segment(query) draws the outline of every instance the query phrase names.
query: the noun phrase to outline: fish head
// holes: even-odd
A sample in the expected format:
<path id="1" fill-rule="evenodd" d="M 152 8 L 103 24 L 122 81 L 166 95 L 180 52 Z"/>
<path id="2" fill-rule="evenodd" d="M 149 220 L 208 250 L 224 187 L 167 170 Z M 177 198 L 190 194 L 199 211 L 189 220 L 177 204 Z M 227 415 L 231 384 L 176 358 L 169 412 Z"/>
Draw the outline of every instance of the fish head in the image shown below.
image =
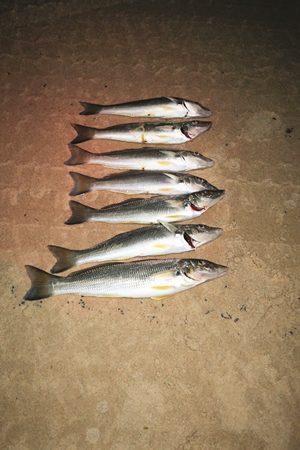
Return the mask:
<path id="1" fill-rule="evenodd" d="M 209 208 L 219 201 L 224 196 L 225 192 L 226 191 L 222 190 L 215 189 L 213 190 L 205 190 L 193 193 L 188 195 L 187 199 L 185 201 L 188 206 L 189 204 L 191 208 L 198 211 L 205 210 Z"/>
<path id="2" fill-rule="evenodd" d="M 183 175 L 179 178 L 181 178 L 180 182 L 185 184 L 185 186 L 189 187 L 190 191 L 191 192 L 195 192 L 203 190 L 216 190 L 217 188 L 209 183 L 208 181 L 202 178 L 198 177 L 188 174 L 184 175 Z"/>
<path id="3" fill-rule="evenodd" d="M 176 157 L 179 158 L 184 161 L 189 170 L 201 168 L 208 168 L 213 166 L 214 165 L 214 161 L 200 154 L 200 153 L 188 151 L 179 151 L 176 153 Z"/>
<path id="4" fill-rule="evenodd" d="M 184 192 L 195 192 L 206 189 L 214 189 L 214 186 L 210 185 L 207 181 L 198 177 L 189 174 L 185 174 L 184 173 L 180 174 L 177 174 L 176 179 L 177 177 L 177 183 L 181 185 Z"/>
<path id="5" fill-rule="evenodd" d="M 186 122 L 181 125 L 180 128 L 181 132 L 189 139 L 187 140 L 191 140 L 195 138 L 200 134 L 206 131 L 210 128 L 212 124 L 211 122 L 191 121 L 190 122 Z"/>
<path id="6" fill-rule="evenodd" d="M 221 265 L 205 260 L 192 259 L 188 260 L 182 260 L 180 269 L 182 274 L 186 277 L 195 281 L 199 283 L 203 283 L 220 277 L 224 275 L 228 269 L 226 266 Z"/>
<path id="7" fill-rule="evenodd" d="M 201 224 L 192 224 L 188 225 L 183 225 L 181 230 L 183 237 L 188 243 L 192 248 L 197 248 L 219 237 L 223 232 L 222 228 L 212 227 Z"/>
<path id="8" fill-rule="evenodd" d="M 199 103 L 186 100 L 183 103 L 188 112 L 188 117 L 210 117 L 212 113 L 211 112 L 210 110 L 204 107 Z"/>

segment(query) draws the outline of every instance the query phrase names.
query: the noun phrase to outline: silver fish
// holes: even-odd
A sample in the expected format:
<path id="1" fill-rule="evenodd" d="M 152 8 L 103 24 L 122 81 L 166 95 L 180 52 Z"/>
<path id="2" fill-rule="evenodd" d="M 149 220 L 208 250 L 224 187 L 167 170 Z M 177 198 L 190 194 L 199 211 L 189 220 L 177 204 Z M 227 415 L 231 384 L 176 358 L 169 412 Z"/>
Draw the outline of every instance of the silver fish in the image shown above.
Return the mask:
<path id="1" fill-rule="evenodd" d="M 70 193 L 71 197 L 89 192 L 106 190 L 107 191 L 129 194 L 149 194 L 168 195 L 185 194 L 205 190 L 218 189 L 205 180 L 205 179 L 188 174 L 180 173 L 173 173 L 149 171 L 130 171 L 126 172 L 114 174 L 101 178 L 90 177 L 76 172 L 69 172 L 74 182 L 74 186 Z"/>
<path id="2" fill-rule="evenodd" d="M 184 99 L 175 97 L 161 97 L 149 99 L 129 102 L 125 103 L 110 105 L 102 105 L 84 102 L 79 102 L 85 109 L 79 114 L 84 115 L 107 114 L 128 116 L 133 117 L 143 117 L 166 118 L 180 118 L 203 117 L 207 117 L 211 116 L 211 111 L 200 104 L 199 103 Z"/>
<path id="3" fill-rule="evenodd" d="M 112 263 L 93 267 L 73 273 L 65 277 L 61 277 L 50 274 L 32 266 L 25 266 L 32 283 L 31 287 L 25 295 L 24 300 L 36 300 L 56 295 L 74 294 L 95 297 L 158 298 L 165 297 L 196 286 L 201 283 L 215 279 L 225 274 L 227 267 L 204 260 L 190 259 L 169 259 L 165 260 L 146 260 L 127 263 Z"/>
<path id="4" fill-rule="evenodd" d="M 196 152 L 181 150 L 146 147 L 135 149 L 127 149 L 103 153 L 92 153 L 72 144 L 68 144 L 72 156 L 64 163 L 67 165 L 100 164 L 110 168 L 119 169 L 126 169 L 154 171 L 182 172 L 187 171 L 212 167 L 214 163 L 212 160 Z"/>
<path id="5" fill-rule="evenodd" d="M 70 143 L 75 144 L 87 141 L 93 139 L 109 139 L 113 140 L 137 143 L 162 144 L 178 144 L 187 142 L 192 140 L 202 133 L 208 130 L 211 126 L 211 122 L 190 121 L 188 122 L 171 122 L 173 123 L 159 122 L 138 123 L 120 124 L 105 128 L 97 128 L 89 127 L 77 124 L 72 124 L 78 135 Z"/>
<path id="6" fill-rule="evenodd" d="M 221 235 L 223 231 L 221 228 L 211 227 L 199 224 L 175 225 L 169 223 L 157 225 L 147 226 L 119 234 L 106 241 L 100 243 L 93 247 L 81 250 L 73 250 L 53 245 L 47 246 L 57 260 L 50 272 L 57 273 L 69 269 L 74 266 L 89 263 L 96 263 L 121 260 L 138 257 L 163 255 L 191 251 L 215 239 Z"/>
<path id="7" fill-rule="evenodd" d="M 107 206 L 101 209 L 96 209 L 74 201 L 69 202 L 72 213 L 71 217 L 64 223 L 71 225 L 86 222 L 130 223 L 140 223 L 149 224 L 162 222 L 174 222 L 188 220 L 200 216 L 203 212 L 221 199 L 224 196 L 225 190 L 205 190 L 199 192 L 177 196 L 156 196 L 148 198 L 135 198 L 116 204 Z"/>

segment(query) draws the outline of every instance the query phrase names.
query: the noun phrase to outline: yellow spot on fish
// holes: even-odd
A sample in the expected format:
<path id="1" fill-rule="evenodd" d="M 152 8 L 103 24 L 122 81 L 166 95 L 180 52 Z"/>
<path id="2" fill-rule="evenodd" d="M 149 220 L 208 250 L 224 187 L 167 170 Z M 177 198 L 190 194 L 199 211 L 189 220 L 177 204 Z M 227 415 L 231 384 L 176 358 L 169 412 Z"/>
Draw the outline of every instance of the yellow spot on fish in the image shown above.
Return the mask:
<path id="1" fill-rule="evenodd" d="M 172 216 L 167 216 L 168 219 L 179 219 L 185 217 L 182 215 L 170 215 Z"/>
<path id="2" fill-rule="evenodd" d="M 168 135 L 158 134 L 157 137 L 161 139 L 167 139 L 169 136 Z"/>
<path id="3" fill-rule="evenodd" d="M 167 244 L 153 244 L 154 249 L 155 248 L 164 249 L 168 249 L 170 246 Z"/>
<path id="4" fill-rule="evenodd" d="M 171 188 L 160 188 L 159 191 L 162 192 L 173 192 L 173 189 Z"/>
<path id="5" fill-rule="evenodd" d="M 162 165 L 169 165 L 172 163 L 168 161 L 159 161 L 159 164 Z"/>
<path id="6" fill-rule="evenodd" d="M 159 290 L 167 290 L 171 288 L 172 288 L 174 287 L 169 285 L 163 286 L 164 285 L 160 286 L 152 286 L 152 289 Z"/>

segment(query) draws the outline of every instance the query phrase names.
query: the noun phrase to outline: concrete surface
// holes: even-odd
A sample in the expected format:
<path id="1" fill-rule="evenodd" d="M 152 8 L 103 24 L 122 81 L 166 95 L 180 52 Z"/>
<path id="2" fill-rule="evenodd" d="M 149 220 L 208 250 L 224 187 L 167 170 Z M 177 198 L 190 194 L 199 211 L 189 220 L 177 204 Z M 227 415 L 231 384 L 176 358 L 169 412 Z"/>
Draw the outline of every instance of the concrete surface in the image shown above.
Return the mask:
<path id="1" fill-rule="evenodd" d="M 299 22 L 292 4 L 278 1 L 250 2 L 192 1 L 32 1 L 1 2 L 1 189 L 1 287 L 1 400 L 0 405 L 1 435 L 0 448 L 6 450 L 86 450 L 295 450 L 299 448 L 299 321 L 296 314 L 299 304 L 299 228 L 296 221 L 299 210 Z M 212 183 L 227 190 L 226 198 L 197 221 L 225 228 L 224 237 L 193 254 L 230 266 L 229 276 L 162 301 L 58 297 L 42 302 L 22 304 L 22 297 L 30 284 L 23 265 L 29 263 L 49 270 L 54 260 L 45 246 L 50 243 L 80 249 L 131 227 L 88 224 L 71 227 L 62 224 L 69 214 L 68 193 L 72 183 L 63 161 L 68 158 L 67 144 L 74 135 L 69 123 L 75 120 L 104 126 L 118 122 L 117 117 L 79 118 L 79 99 L 109 103 L 161 95 L 176 95 L 200 101 L 213 110 L 213 129 L 185 147 L 198 150 L 217 161 L 214 168 L 200 173 Z M 122 200 L 125 196 L 102 193 L 84 198 L 85 203 L 100 206 Z M 84 145 L 94 150 L 126 148 L 126 144 L 101 142 Z M 100 175 L 110 172 L 99 167 L 84 167 L 81 172 Z"/>

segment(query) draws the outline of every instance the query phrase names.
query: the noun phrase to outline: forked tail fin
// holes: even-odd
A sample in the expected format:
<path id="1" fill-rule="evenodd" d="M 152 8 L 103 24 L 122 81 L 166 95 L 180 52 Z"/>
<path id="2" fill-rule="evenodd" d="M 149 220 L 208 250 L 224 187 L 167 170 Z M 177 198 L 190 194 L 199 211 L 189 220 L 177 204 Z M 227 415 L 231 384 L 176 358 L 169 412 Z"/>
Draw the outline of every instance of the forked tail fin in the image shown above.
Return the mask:
<path id="1" fill-rule="evenodd" d="M 60 279 L 61 278 L 56 276 L 48 273 L 40 269 L 33 266 L 27 265 L 26 267 L 27 273 L 30 278 L 31 282 L 31 287 L 24 296 L 24 300 L 37 300 L 50 297 L 50 296 L 54 295 L 54 287 Z"/>
<path id="2" fill-rule="evenodd" d="M 57 261 L 51 269 L 51 273 L 58 273 L 66 270 L 76 265 L 76 256 L 78 255 L 78 251 L 76 250 L 72 250 L 65 248 L 53 245 L 48 245 L 49 250 L 54 256 L 57 260 Z"/>
<path id="3" fill-rule="evenodd" d="M 71 142 L 71 144 L 75 144 L 87 141 L 93 139 L 95 134 L 96 128 L 89 127 L 77 124 L 71 124 L 77 133 L 77 135 Z"/>
<path id="4" fill-rule="evenodd" d="M 95 209 L 75 201 L 70 201 L 69 204 L 72 213 L 71 217 L 64 223 L 70 225 L 84 223 L 84 222 L 88 222 L 91 217 L 96 210 Z"/>
<path id="5" fill-rule="evenodd" d="M 68 146 L 71 153 L 71 157 L 66 161 L 63 163 L 66 165 L 77 165 L 88 164 L 91 160 L 93 156 L 92 157 L 93 154 L 73 144 L 69 144 Z"/>
<path id="6" fill-rule="evenodd" d="M 92 188 L 93 183 L 98 181 L 97 178 L 90 177 L 76 172 L 70 172 L 70 176 L 71 176 L 74 182 L 74 185 L 70 193 L 71 196 L 74 196 L 89 192 L 93 189 Z"/>
<path id="7" fill-rule="evenodd" d="M 97 114 L 101 111 L 103 107 L 102 105 L 94 104 L 86 102 L 80 102 L 82 101 L 78 102 L 81 104 L 84 109 L 84 110 L 79 113 L 81 115 L 93 115 Z"/>

